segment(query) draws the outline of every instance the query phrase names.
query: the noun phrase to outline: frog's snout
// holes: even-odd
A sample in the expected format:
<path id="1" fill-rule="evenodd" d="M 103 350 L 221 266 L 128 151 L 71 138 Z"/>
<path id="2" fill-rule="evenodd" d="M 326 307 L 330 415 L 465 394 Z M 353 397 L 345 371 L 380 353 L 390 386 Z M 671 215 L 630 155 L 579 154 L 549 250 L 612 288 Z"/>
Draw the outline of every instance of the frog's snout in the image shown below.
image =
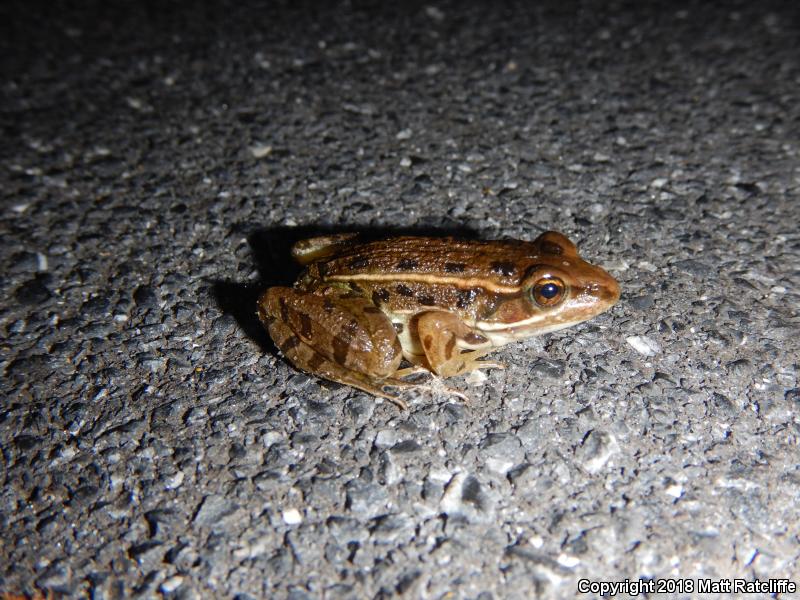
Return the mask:
<path id="1" fill-rule="evenodd" d="M 602 297 L 603 300 L 609 303 L 609 306 L 616 304 L 620 297 L 621 293 L 621 288 L 617 280 L 607 272 L 603 271 L 606 276 L 606 279 L 602 288 L 603 292 Z"/>

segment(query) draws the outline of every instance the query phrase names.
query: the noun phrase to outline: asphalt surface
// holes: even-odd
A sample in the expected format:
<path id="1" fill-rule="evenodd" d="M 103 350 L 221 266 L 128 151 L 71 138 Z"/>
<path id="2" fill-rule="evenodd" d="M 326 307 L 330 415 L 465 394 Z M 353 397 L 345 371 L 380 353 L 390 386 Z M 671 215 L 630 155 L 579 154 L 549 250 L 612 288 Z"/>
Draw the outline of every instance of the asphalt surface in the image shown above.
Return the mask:
<path id="1" fill-rule="evenodd" d="M 0 591 L 98 598 L 575 598 L 580 581 L 652 580 L 675 597 L 699 596 L 685 578 L 800 581 L 800 392 L 798 388 L 800 249 L 800 20 L 796 3 L 504 3 L 206 3 L 193 8 L 176 3 L 9 3 L 0 8 L 2 237 L 0 391 Z M 255 299 L 267 285 L 291 280 L 289 241 L 319 231 L 417 231 L 531 239 L 548 228 L 569 234 L 587 259 L 605 266 L 622 283 L 623 298 L 612 311 L 574 329 L 506 347 L 495 355 L 508 369 L 448 382 L 471 397 L 466 403 L 444 393 L 410 393 L 408 411 L 296 371 L 277 353 L 255 319 Z"/>

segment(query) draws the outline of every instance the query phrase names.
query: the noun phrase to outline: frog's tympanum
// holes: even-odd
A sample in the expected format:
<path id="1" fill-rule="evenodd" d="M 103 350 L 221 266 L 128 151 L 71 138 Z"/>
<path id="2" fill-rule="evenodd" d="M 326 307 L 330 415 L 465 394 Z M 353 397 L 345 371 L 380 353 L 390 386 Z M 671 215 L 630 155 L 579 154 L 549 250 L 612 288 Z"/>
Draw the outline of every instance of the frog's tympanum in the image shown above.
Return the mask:
<path id="1" fill-rule="evenodd" d="M 278 348 L 296 367 L 327 379 L 343 383 L 404 405 L 397 391 L 419 385 L 402 379 L 411 374 L 426 370 L 445 378 L 488 367 L 502 367 L 499 363 L 477 359 L 509 342 L 566 328 L 591 318 L 611 308 L 621 295 L 618 283 L 606 271 L 581 259 L 573 242 L 558 232 L 545 232 L 532 242 L 510 240 L 471 241 L 452 238 L 398 237 L 377 241 L 359 242 L 355 234 L 325 236 L 300 241 L 292 248 L 293 257 L 306 268 L 293 287 L 270 287 L 259 300 L 259 316 Z M 412 366 L 400 368 L 403 358 Z"/>

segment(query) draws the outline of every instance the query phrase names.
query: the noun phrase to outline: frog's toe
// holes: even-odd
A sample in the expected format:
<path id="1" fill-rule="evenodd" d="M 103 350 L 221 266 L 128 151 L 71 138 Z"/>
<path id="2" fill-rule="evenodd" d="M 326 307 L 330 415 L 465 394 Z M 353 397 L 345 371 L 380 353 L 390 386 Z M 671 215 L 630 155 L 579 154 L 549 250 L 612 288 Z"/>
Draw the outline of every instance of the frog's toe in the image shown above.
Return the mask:
<path id="1" fill-rule="evenodd" d="M 475 361 L 474 366 L 475 369 L 488 369 L 495 368 L 505 370 L 506 366 L 505 364 L 497 361 L 489 360 L 478 360 L 480 361 Z"/>
<path id="2" fill-rule="evenodd" d="M 393 379 L 389 379 L 378 381 L 367 378 L 360 374 L 350 372 L 339 375 L 336 380 L 361 390 L 375 396 L 388 400 L 401 409 L 405 410 L 409 407 L 406 402 L 400 398 L 398 391 L 416 387 L 415 385 Z"/>
<path id="3" fill-rule="evenodd" d="M 470 403 L 470 398 L 466 394 L 448 386 L 443 387 L 443 391 L 453 396 L 455 396 L 465 403 Z"/>
<path id="4" fill-rule="evenodd" d="M 388 400 L 394 404 L 402 410 L 408 410 L 408 406 L 406 402 L 399 397 L 400 396 L 387 390 L 387 388 L 390 388 L 394 386 L 388 385 L 381 386 L 381 387 L 379 392 L 371 392 L 377 396 Z"/>

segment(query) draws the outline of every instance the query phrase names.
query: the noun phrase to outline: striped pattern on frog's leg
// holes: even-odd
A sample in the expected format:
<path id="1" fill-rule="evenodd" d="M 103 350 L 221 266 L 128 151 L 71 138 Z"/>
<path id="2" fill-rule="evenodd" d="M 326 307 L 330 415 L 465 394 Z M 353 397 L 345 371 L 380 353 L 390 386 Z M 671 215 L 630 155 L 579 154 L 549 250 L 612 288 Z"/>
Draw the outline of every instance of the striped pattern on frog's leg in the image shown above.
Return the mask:
<path id="1" fill-rule="evenodd" d="M 391 388 L 399 389 L 419 387 L 389 376 L 380 380 L 372 378 L 358 372 L 346 369 L 328 359 L 300 340 L 290 328 L 276 320 L 268 325 L 268 331 L 278 347 L 287 359 L 297 368 L 323 378 L 356 388 L 375 396 L 387 399 L 402 409 L 407 409 L 407 405 Z"/>
<path id="2" fill-rule="evenodd" d="M 414 384 L 402 381 L 394 376 L 402 358 L 401 348 L 394 329 L 388 318 L 364 298 L 335 287 L 325 287 L 312 291 L 276 287 L 268 289 L 259 302 L 259 317 L 265 324 L 272 338 L 285 356 L 298 368 L 324 378 L 352 386 L 377 396 L 386 398 L 405 408 L 405 404 L 391 389 L 414 388 Z"/>
<path id="3" fill-rule="evenodd" d="M 414 324 L 429 367 L 434 373 L 444 378 L 464 374 L 477 369 L 492 368 L 504 368 L 504 364 L 494 361 L 482 361 L 476 360 L 495 349 L 489 339 L 474 331 L 461 321 L 458 315 L 443 311 L 430 311 L 419 314 L 414 321 Z"/>

